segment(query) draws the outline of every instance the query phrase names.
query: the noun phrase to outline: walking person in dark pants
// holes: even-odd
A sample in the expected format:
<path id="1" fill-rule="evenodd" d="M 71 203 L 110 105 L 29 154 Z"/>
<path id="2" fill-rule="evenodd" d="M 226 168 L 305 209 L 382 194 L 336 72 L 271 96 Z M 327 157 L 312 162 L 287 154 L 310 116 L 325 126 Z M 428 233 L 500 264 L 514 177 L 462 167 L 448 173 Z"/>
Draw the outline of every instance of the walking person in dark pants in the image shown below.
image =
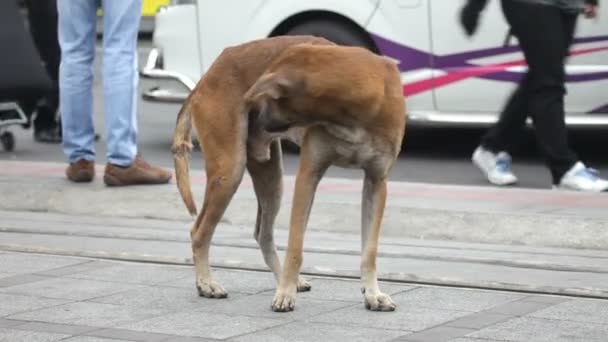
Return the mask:
<path id="1" fill-rule="evenodd" d="M 53 84 L 53 88 L 51 92 L 40 101 L 36 103 L 26 104 L 26 111 L 36 111 L 36 116 L 33 122 L 34 130 L 34 139 L 39 142 L 52 143 L 61 143 L 61 131 L 57 119 L 57 113 L 59 106 L 59 100 L 58 77 L 60 58 L 60 49 L 58 40 L 57 23 L 57 9 L 56 0 L 25 0 L 24 3 L 27 9 L 29 25 L 30 31 L 38 51 Z"/>
<path id="2" fill-rule="evenodd" d="M 528 66 L 528 71 L 504 108 L 498 121 L 485 135 L 472 157 L 473 162 L 486 176 L 491 183 L 497 185 L 506 185 L 516 183 L 517 179 L 511 170 L 511 158 L 506 150 L 524 127 L 528 115 L 532 118 L 537 140 L 551 172 L 554 187 L 573 190 L 599 192 L 608 190 L 608 181 L 599 178 L 596 171 L 586 167 L 569 147 L 565 122 L 564 97 L 566 93 L 565 82 L 565 63 L 574 35 L 579 14 L 583 11 L 588 18 L 596 17 L 598 0 L 502 0 L 502 9 L 512 33 L 518 40 Z M 488 0 L 469 0 L 461 12 L 461 21 L 468 34 L 474 34 L 479 14 Z"/>

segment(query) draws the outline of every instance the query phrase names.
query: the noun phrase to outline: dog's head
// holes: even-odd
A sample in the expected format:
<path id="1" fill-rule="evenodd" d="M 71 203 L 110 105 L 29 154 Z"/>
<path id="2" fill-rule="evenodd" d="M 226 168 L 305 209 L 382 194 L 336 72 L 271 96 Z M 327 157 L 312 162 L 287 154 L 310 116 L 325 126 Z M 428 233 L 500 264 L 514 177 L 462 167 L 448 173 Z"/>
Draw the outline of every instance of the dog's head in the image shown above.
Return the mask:
<path id="1" fill-rule="evenodd" d="M 284 73 L 270 72 L 262 75 L 244 95 L 244 101 L 247 112 L 254 111 L 258 113 L 258 121 L 267 132 L 277 133 L 286 131 L 292 126 L 298 124 L 298 116 L 289 106 L 289 98 L 297 95 L 298 91 L 302 88 L 302 81 L 297 79 L 294 75 L 288 75 Z"/>

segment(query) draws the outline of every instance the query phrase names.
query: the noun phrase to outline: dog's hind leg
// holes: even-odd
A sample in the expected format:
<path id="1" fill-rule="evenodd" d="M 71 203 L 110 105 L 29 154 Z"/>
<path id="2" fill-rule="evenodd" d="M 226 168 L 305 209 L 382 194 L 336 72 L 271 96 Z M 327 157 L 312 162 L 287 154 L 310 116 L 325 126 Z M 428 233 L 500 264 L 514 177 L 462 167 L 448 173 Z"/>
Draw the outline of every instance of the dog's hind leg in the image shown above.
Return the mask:
<path id="1" fill-rule="evenodd" d="M 214 231 L 239 185 L 244 173 L 246 162 L 246 148 L 245 144 L 247 136 L 246 118 L 241 125 L 234 125 L 234 121 L 239 122 L 235 113 L 235 120 L 218 120 L 214 122 L 206 121 L 201 128 L 195 117 L 194 122 L 197 128 L 205 161 L 206 174 L 207 178 L 203 207 L 191 231 L 192 248 L 196 274 L 196 286 L 200 296 L 211 298 L 226 298 L 227 293 L 220 284 L 215 281 L 211 273 L 209 262 L 209 248 Z M 234 113 L 226 110 L 220 112 L 227 116 Z M 219 111 L 221 107 L 211 108 Z M 206 105 L 213 101 L 209 100 Z"/>
<path id="2" fill-rule="evenodd" d="M 206 186 L 204 204 L 202 209 L 191 232 L 193 256 L 196 272 L 196 285 L 200 296 L 211 298 L 223 298 L 227 296 L 227 292 L 213 279 L 209 264 L 209 250 L 212 237 L 216 227 L 221 219 L 241 180 L 244 172 L 244 162 L 232 161 L 227 162 L 225 157 L 223 166 L 218 166 L 207 164 L 207 182 Z"/>
<path id="3" fill-rule="evenodd" d="M 277 140 L 270 144 L 270 160 L 261 163 L 253 158 L 248 158 L 247 167 L 252 179 L 258 203 L 258 209 L 254 237 L 261 249 L 265 262 L 273 273 L 278 283 L 281 272 L 281 267 L 274 240 L 273 229 L 276 217 L 279 211 L 282 194 L 282 162 L 280 142 Z M 300 277 L 298 281 L 298 292 L 310 290 L 311 286 L 307 281 Z"/>
<path id="4" fill-rule="evenodd" d="M 382 293 L 379 288 L 377 278 L 376 263 L 378 243 L 381 223 L 386 201 L 387 189 L 386 176 L 366 169 L 362 197 L 362 248 L 361 271 L 362 291 L 366 308 L 373 311 L 393 311 L 396 307 L 389 295 Z"/>

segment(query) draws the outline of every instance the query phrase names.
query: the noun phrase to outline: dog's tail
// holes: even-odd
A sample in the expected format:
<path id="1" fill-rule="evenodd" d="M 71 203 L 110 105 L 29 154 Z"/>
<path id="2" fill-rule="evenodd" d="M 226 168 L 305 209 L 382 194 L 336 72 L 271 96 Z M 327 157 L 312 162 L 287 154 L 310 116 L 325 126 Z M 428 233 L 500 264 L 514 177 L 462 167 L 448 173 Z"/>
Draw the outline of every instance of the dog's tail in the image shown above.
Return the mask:
<path id="1" fill-rule="evenodd" d="M 192 122 L 191 117 L 190 102 L 188 97 L 177 116 L 176 126 L 171 150 L 173 154 L 177 185 L 181 196 L 190 214 L 195 218 L 197 214 L 196 205 L 194 201 L 190 185 L 189 172 L 189 165 L 190 153 L 192 148 L 191 137 Z"/>

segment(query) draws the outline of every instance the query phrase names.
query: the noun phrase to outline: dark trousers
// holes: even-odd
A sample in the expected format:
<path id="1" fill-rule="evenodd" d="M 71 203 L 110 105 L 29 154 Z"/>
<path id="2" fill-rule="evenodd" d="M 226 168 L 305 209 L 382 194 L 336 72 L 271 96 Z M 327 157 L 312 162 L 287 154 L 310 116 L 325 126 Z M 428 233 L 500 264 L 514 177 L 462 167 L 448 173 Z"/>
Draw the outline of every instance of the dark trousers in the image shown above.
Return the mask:
<path id="1" fill-rule="evenodd" d="M 558 184 L 562 177 L 578 160 L 577 155 L 569 148 L 564 108 L 565 84 L 565 61 L 574 36 L 577 18 L 576 14 L 564 12 L 557 7 L 533 4 L 512 0 L 502 0 L 502 8 L 507 21 L 511 27 L 513 33 L 518 39 L 528 65 L 528 72 L 508 101 L 496 125 L 491 128 L 482 139 L 481 146 L 494 152 L 506 150 L 516 142 L 524 128 L 528 115 L 532 118 L 538 143 L 552 174 L 554 184 Z"/>
<path id="2" fill-rule="evenodd" d="M 30 103 L 25 105 L 27 111 L 33 111 L 38 105 L 38 114 L 34 122 L 34 130 L 57 127 L 56 114 L 59 104 L 58 76 L 60 60 L 60 49 L 58 41 L 57 20 L 57 9 L 56 0 L 25 0 L 25 4 L 27 8 L 29 25 L 30 31 L 38 51 L 48 73 L 53 83 L 53 89 L 43 100 L 40 105 L 37 103 Z"/>

